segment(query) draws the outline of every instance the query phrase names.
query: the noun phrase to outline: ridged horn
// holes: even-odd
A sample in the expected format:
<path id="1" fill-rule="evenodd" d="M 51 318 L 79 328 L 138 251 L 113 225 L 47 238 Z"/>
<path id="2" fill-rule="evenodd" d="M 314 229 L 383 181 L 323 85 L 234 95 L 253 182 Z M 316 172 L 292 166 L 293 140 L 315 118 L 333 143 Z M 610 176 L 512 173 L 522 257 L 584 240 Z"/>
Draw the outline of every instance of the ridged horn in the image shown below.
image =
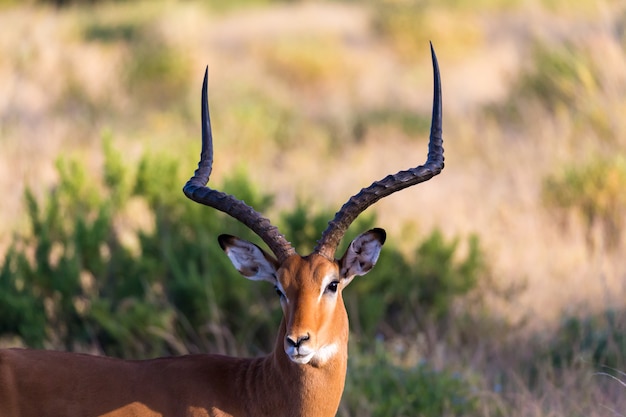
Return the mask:
<path id="1" fill-rule="evenodd" d="M 332 260 L 340 241 L 353 221 L 365 210 L 379 200 L 391 194 L 409 187 L 426 181 L 439 174 L 444 167 L 442 128 L 442 110 L 441 83 L 438 63 L 434 49 L 430 43 L 434 77 L 434 86 L 432 116 L 428 156 L 424 164 L 386 177 L 373 183 L 369 186 L 350 198 L 335 215 L 322 235 L 314 251 Z"/>
<path id="2" fill-rule="evenodd" d="M 186 196 L 194 201 L 221 211 L 235 218 L 256 233 L 268 246 L 281 263 L 288 257 L 296 253 L 293 247 L 279 231 L 277 227 L 273 226 L 270 221 L 244 202 L 226 193 L 206 187 L 212 170 L 213 156 L 213 147 L 211 123 L 209 114 L 207 86 L 208 82 L 208 66 L 204 76 L 201 103 L 202 133 L 202 147 L 200 161 L 194 174 L 184 186 L 183 191 Z"/>

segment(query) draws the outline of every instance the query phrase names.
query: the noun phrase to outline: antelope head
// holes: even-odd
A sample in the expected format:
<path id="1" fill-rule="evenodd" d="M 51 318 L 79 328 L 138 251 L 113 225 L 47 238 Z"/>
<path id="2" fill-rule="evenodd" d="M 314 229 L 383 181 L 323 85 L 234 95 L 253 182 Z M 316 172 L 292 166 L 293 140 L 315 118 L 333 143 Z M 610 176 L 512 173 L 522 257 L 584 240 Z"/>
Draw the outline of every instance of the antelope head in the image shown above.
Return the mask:
<path id="1" fill-rule="evenodd" d="M 302 257 L 270 221 L 245 203 L 228 194 L 207 187 L 213 160 L 212 134 L 207 99 L 207 71 L 204 76 L 201 105 L 202 121 L 202 144 L 201 159 L 193 177 L 185 185 L 183 191 L 192 200 L 227 213 L 244 224 L 258 235 L 270 249 L 271 253 L 252 243 L 230 235 L 219 235 L 218 242 L 237 270 L 247 279 L 268 281 L 273 285 L 279 297 L 284 315 L 279 335 L 279 341 L 286 356 L 292 363 L 320 367 L 338 355 L 345 359 L 347 353 L 348 321 L 341 291 L 357 276 L 362 276 L 371 270 L 377 261 L 386 236 L 383 229 L 377 228 L 364 232 L 353 240 L 340 258 L 335 257 L 336 250 L 349 225 L 367 208 L 379 200 L 393 193 L 425 181 L 440 173 L 444 166 L 442 131 L 442 111 L 440 77 L 436 56 L 431 44 L 434 78 L 433 109 L 428 156 L 424 164 L 386 177 L 371 184 L 349 199 L 329 223 L 312 253 Z"/>

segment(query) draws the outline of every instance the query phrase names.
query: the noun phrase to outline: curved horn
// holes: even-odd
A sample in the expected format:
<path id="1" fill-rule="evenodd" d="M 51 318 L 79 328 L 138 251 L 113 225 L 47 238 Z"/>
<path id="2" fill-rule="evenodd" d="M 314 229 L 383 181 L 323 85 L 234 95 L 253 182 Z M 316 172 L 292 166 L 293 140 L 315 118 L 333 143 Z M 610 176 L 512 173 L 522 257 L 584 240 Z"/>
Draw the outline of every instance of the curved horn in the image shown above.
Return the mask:
<path id="1" fill-rule="evenodd" d="M 213 152 L 212 133 L 208 105 L 207 85 L 208 81 L 208 66 L 203 80 L 201 109 L 202 119 L 202 146 L 200 162 L 193 176 L 184 186 L 183 191 L 187 197 L 194 201 L 221 211 L 240 221 L 257 234 L 265 242 L 281 263 L 296 251 L 286 239 L 270 221 L 245 203 L 228 194 L 206 187 L 212 170 Z"/>
<path id="2" fill-rule="evenodd" d="M 433 105 L 428 157 L 424 165 L 390 175 L 381 180 L 377 181 L 350 198 L 336 214 L 322 235 L 314 251 L 330 259 L 333 259 L 337 248 L 347 229 L 360 213 L 379 200 L 391 194 L 406 188 L 428 180 L 442 171 L 444 164 L 442 130 L 442 112 L 441 85 L 438 62 L 431 42 L 430 46 L 433 65 L 434 79 Z"/>

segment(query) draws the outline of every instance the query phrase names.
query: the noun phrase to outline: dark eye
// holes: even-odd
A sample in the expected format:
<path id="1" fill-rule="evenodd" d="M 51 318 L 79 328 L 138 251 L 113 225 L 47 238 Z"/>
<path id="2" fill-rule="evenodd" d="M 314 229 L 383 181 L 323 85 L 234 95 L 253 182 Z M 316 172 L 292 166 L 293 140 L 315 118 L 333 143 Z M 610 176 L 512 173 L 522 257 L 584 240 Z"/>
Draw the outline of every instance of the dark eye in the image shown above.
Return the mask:
<path id="1" fill-rule="evenodd" d="M 332 281 L 326 288 L 326 292 L 332 293 L 336 293 L 338 288 L 339 281 Z"/>
<path id="2" fill-rule="evenodd" d="M 280 290 L 278 286 L 274 286 L 275 291 L 278 296 L 282 298 L 283 296 L 284 298 L 284 295 L 281 290 Z"/>

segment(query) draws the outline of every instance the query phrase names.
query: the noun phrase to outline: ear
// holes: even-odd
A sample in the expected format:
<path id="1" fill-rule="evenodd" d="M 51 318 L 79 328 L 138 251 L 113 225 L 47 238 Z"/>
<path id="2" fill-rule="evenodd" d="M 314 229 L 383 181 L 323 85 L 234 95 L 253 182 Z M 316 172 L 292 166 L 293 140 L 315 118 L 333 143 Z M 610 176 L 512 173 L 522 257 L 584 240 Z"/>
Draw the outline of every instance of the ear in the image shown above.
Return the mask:
<path id="1" fill-rule="evenodd" d="M 276 272 L 279 266 L 278 261 L 255 244 L 231 235 L 219 235 L 218 240 L 219 244 L 229 258 L 236 269 L 245 277 L 251 280 L 264 280 L 272 283 L 276 283 Z"/>
<path id="2" fill-rule="evenodd" d="M 386 238 L 386 232 L 382 229 L 378 228 L 374 228 L 360 235 L 352 241 L 345 253 L 339 262 L 340 266 L 340 273 L 345 286 L 356 276 L 364 275 L 372 269 L 377 261 L 381 250 Z"/>

